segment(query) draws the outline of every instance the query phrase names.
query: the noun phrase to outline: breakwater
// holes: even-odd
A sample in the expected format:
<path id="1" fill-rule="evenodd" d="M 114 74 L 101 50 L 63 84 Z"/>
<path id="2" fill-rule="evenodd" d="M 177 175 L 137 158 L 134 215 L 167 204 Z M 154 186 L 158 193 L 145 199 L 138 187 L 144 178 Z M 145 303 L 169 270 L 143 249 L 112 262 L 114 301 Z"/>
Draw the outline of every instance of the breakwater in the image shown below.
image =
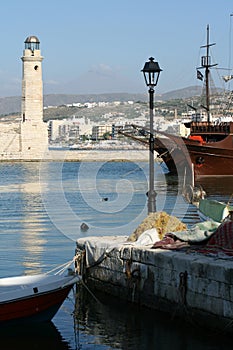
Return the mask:
<path id="1" fill-rule="evenodd" d="M 47 162 L 58 161 L 71 161 L 75 162 L 84 161 L 148 161 L 149 157 L 148 150 L 134 149 L 128 150 L 116 150 L 109 149 L 105 150 L 52 150 L 46 151 L 39 157 L 35 156 L 33 157 L 29 154 L 11 153 L 1 154 L 0 161 L 23 161 L 34 162 L 43 161 Z"/>
<path id="2" fill-rule="evenodd" d="M 112 237 L 97 237 L 81 238 L 77 240 L 77 248 L 78 270 L 81 271 L 89 286 L 94 290 L 103 291 L 121 299 L 154 309 L 169 313 L 172 317 L 177 316 L 196 326 L 232 333 L 233 329 L 232 321 L 233 317 L 233 264 L 229 259 L 221 259 L 197 253 L 158 249 L 153 249 L 143 246 L 135 246 L 126 241 L 127 237 L 118 236 Z"/>

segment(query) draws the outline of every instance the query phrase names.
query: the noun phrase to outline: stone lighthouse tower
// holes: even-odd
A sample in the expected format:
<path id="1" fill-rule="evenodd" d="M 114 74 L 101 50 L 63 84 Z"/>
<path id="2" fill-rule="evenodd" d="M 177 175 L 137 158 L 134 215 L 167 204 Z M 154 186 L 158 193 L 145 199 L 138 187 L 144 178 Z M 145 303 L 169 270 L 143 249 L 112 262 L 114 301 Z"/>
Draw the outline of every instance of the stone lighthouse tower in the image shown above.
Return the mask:
<path id="1" fill-rule="evenodd" d="M 48 136 L 47 125 L 43 121 L 43 92 L 42 69 L 42 62 L 43 58 L 40 51 L 40 42 L 36 36 L 28 36 L 25 41 L 25 48 L 23 52 L 22 63 L 23 61 L 22 74 L 22 95 L 21 114 L 20 139 L 20 143 L 19 147 L 22 154 L 22 158 L 31 159 L 41 159 L 48 148 Z"/>

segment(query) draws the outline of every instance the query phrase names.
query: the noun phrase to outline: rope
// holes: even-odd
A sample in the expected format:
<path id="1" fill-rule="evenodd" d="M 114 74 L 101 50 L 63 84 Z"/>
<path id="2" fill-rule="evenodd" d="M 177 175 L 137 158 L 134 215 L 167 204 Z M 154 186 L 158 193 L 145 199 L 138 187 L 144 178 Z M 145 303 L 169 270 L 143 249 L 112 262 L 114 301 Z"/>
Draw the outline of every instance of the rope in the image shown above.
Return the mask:
<path id="1" fill-rule="evenodd" d="M 90 294 L 95 300 L 97 302 L 100 304 L 102 304 L 98 298 L 94 295 L 88 287 L 83 280 L 82 278 L 81 282 L 83 285 L 87 290 Z"/>
<path id="2" fill-rule="evenodd" d="M 108 257 L 110 252 L 109 253 L 105 252 L 99 257 L 99 258 L 98 260 L 91 265 L 90 264 L 87 268 L 86 266 L 86 269 L 90 269 L 99 265 Z"/>
<path id="3" fill-rule="evenodd" d="M 187 277 L 188 275 L 186 270 L 185 272 L 181 272 L 179 275 L 180 280 L 179 285 L 179 292 L 180 300 L 181 304 L 186 305 L 186 301 L 187 285 Z"/>
<path id="4" fill-rule="evenodd" d="M 230 197 L 227 203 L 227 206 L 229 206 L 231 201 L 233 197 L 233 192 L 230 196 Z"/>
<path id="5" fill-rule="evenodd" d="M 158 158 L 163 158 L 161 157 L 169 153 L 171 154 L 175 149 L 175 147 L 174 147 L 169 151 L 165 151 L 165 152 L 158 155 Z"/>
<path id="6" fill-rule="evenodd" d="M 74 257 L 72 260 L 56 267 L 51 270 L 45 273 L 48 274 L 55 272 L 53 271 L 58 271 L 54 274 L 57 275 L 62 274 L 74 261 Z"/>

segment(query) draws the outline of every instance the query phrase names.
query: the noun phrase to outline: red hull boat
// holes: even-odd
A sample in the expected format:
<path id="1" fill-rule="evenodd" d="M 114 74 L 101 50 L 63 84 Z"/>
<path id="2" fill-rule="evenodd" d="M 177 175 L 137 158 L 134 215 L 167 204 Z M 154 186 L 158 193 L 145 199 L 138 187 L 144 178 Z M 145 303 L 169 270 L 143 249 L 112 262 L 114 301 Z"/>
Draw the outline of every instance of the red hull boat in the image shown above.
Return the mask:
<path id="1" fill-rule="evenodd" d="M 4 278 L 0 279 L 0 324 L 18 323 L 25 322 L 43 322 L 50 321 L 54 316 L 68 295 L 71 289 L 79 280 L 79 276 L 68 276 L 44 274 L 38 274 L 40 275 L 14 277 Z"/>
<path id="2" fill-rule="evenodd" d="M 185 176 L 190 175 L 193 180 L 204 177 L 215 176 L 233 176 L 233 118 L 231 117 L 232 121 L 224 122 L 222 117 L 216 121 L 211 121 L 209 88 L 210 78 L 210 68 L 217 65 L 210 62 L 209 47 L 214 44 L 209 44 L 209 26 L 207 26 L 207 43 L 204 47 L 206 48 L 206 55 L 201 58 L 201 66 L 197 70 L 197 76 L 202 77 L 205 81 L 205 106 L 200 105 L 205 111 L 207 121 L 198 121 L 200 114 L 195 114 L 192 120 L 185 123 L 185 126 L 190 129 L 188 137 L 182 137 L 164 132 L 154 131 L 154 149 L 166 165 L 170 173 Z M 120 132 L 124 135 L 149 145 L 149 137 L 150 133 L 148 129 L 132 125 L 131 131 L 127 126 L 127 130 L 123 130 Z M 204 75 L 200 72 L 201 68 L 205 71 Z"/>
<path id="3" fill-rule="evenodd" d="M 198 121 L 198 115 L 194 115 L 193 120 L 184 125 L 190 129 L 189 137 L 180 139 L 172 135 L 158 132 L 158 136 L 155 139 L 155 148 L 168 167 L 171 173 L 177 172 L 180 166 L 180 162 L 176 163 L 172 153 L 174 152 L 169 146 L 169 142 L 165 142 L 168 146 L 167 151 L 170 151 L 170 158 L 165 152 L 164 147 L 161 148 L 161 137 L 167 137 L 169 141 L 173 143 L 173 147 L 179 154 L 179 158 L 183 158 L 184 167 L 189 168 L 194 174 L 195 179 L 201 178 L 205 176 L 233 176 L 233 121 L 223 122 L 224 117 L 211 122 L 210 103 L 210 69 L 217 64 L 211 64 L 209 53 L 209 47 L 215 44 L 209 44 L 209 26 L 207 26 L 207 42 L 205 46 L 206 50 L 206 54 L 201 59 L 201 66 L 197 70 L 197 77 L 203 79 L 204 79 L 205 91 L 205 106 L 201 106 L 205 111 L 207 119 L 206 121 Z M 199 71 L 204 68 L 204 75 Z"/>
<path id="4" fill-rule="evenodd" d="M 154 139 L 154 148 L 167 166 L 169 171 L 174 174 L 179 172 L 190 171 L 190 172 L 194 171 L 194 175 L 196 179 L 206 176 L 233 176 L 233 122 L 229 122 L 229 133 L 226 137 L 219 141 L 211 142 L 206 142 L 197 139 L 180 137 L 165 133 L 158 133 L 161 134 Z M 201 136 L 200 132 L 198 136 Z"/>

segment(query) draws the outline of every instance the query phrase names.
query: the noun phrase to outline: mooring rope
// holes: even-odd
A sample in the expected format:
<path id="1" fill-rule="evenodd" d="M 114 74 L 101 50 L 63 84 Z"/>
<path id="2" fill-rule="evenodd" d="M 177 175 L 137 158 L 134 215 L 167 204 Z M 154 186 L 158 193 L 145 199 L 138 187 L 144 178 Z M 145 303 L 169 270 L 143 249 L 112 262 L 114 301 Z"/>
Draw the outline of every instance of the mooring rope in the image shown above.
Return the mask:
<path id="1" fill-rule="evenodd" d="M 103 304 L 101 302 L 93 293 L 88 287 L 83 280 L 82 278 L 81 282 L 86 289 L 95 300 L 97 302 L 100 304 Z"/>
<path id="2" fill-rule="evenodd" d="M 58 271 L 54 274 L 57 275 L 62 274 L 74 261 L 75 260 L 74 257 L 71 261 L 67 262 L 56 267 L 45 273 L 48 274 L 55 272 L 53 271 Z"/>
<path id="3" fill-rule="evenodd" d="M 233 193 L 232 193 L 229 198 L 228 203 L 227 201 L 227 206 L 229 206 L 231 201 L 233 197 Z"/>

